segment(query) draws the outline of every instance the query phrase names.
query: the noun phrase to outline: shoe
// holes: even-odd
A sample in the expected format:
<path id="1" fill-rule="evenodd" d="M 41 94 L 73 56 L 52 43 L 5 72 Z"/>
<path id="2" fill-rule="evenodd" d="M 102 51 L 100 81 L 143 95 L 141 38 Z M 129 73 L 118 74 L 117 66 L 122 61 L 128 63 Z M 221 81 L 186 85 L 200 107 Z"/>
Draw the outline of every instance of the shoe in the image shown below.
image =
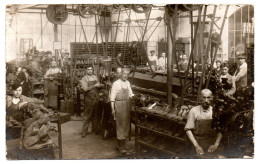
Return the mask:
<path id="1" fill-rule="evenodd" d="M 126 153 L 126 151 L 124 147 L 124 140 L 117 140 L 117 144 L 116 149 L 118 150 L 121 155 L 125 155 Z"/>
<path id="2" fill-rule="evenodd" d="M 85 138 L 87 136 L 87 132 L 81 132 L 81 138 Z"/>

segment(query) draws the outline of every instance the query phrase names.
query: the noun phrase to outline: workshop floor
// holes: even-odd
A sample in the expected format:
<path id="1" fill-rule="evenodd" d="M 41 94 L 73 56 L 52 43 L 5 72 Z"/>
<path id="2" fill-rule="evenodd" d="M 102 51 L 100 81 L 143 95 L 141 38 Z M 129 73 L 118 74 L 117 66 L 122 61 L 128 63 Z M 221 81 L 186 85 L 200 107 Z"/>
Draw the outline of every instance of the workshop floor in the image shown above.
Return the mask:
<path id="1" fill-rule="evenodd" d="M 90 134 L 85 138 L 81 138 L 80 134 L 82 125 L 82 121 L 70 121 L 62 125 L 62 135 L 63 159 L 108 159 L 123 158 L 127 158 L 125 157 L 121 157 L 119 153 L 115 150 L 116 138 L 114 138 L 116 137 L 105 140 L 103 140 L 101 135 L 96 135 L 92 133 Z M 134 147 L 134 140 L 132 136 L 132 140 L 127 142 L 127 144 L 132 150 Z M 55 157 L 58 158 L 58 151 L 55 151 Z"/>
<path id="2" fill-rule="evenodd" d="M 119 159 L 132 158 L 134 154 L 127 156 L 122 156 L 116 151 L 115 147 L 116 143 L 116 139 L 115 137 L 104 140 L 101 135 L 96 135 L 92 133 L 85 138 L 81 138 L 80 134 L 82 125 L 82 121 L 69 121 L 69 122 L 62 124 L 62 141 L 63 159 Z M 17 159 L 17 151 L 19 148 L 19 139 L 13 139 L 15 140 L 10 140 L 6 142 L 9 154 L 8 152 L 7 159 Z M 127 140 L 127 145 L 132 151 L 134 148 L 134 136 L 131 141 Z M 55 145 L 58 145 L 58 133 L 53 135 Z M 58 149 L 54 149 L 55 159 L 59 159 L 59 153 Z M 51 124 L 55 126 L 58 124 Z"/>

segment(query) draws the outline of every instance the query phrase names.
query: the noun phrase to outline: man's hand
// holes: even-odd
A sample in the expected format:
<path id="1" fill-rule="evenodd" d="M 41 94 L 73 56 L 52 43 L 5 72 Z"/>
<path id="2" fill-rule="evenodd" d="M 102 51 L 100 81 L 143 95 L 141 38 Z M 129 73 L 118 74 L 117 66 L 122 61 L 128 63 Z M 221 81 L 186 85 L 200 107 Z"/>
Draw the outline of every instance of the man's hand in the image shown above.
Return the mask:
<path id="1" fill-rule="evenodd" d="M 195 146 L 195 147 L 197 154 L 201 155 L 204 154 L 203 148 L 198 145 L 199 146 Z"/>
<path id="2" fill-rule="evenodd" d="M 115 110 L 112 109 L 112 115 L 114 119 L 115 120 L 116 120 L 115 117 Z"/>
<path id="3" fill-rule="evenodd" d="M 208 152 L 214 152 L 218 147 L 218 145 L 214 144 L 215 145 L 211 145 L 208 149 Z"/>

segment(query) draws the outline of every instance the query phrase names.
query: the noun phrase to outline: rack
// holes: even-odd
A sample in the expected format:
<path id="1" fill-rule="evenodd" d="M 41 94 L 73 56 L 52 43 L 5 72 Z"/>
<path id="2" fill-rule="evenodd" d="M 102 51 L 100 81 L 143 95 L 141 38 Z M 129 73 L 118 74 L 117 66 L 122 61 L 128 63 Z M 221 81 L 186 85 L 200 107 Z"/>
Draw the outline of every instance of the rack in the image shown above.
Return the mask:
<path id="1" fill-rule="evenodd" d="M 161 114 L 151 113 L 141 108 L 135 108 L 135 118 L 136 122 L 135 127 L 135 147 L 136 157 L 140 156 L 142 148 L 146 148 L 157 152 L 167 156 L 167 158 L 186 158 L 182 155 L 185 150 L 186 141 L 184 129 L 185 121 L 181 120 L 181 121 L 169 118 Z M 155 137 L 159 138 L 158 142 L 151 142 L 147 140 L 147 136 L 151 137 Z M 166 129 L 165 123 L 168 124 L 168 123 L 176 128 L 170 129 L 171 128 Z M 162 147 L 163 144 L 166 147 Z M 156 126 L 154 124 L 155 122 Z"/>

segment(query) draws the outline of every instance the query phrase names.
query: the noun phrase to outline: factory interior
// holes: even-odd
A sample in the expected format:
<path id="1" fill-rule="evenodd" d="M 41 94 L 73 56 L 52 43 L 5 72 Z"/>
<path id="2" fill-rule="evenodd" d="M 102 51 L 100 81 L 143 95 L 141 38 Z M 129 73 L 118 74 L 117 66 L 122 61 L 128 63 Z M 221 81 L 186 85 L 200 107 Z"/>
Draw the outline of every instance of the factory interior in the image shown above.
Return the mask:
<path id="1" fill-rule="evenodd" d="M 181 159 L 254 158 L 254 23 L 254 5 L 245 4 L 88 4 L 10 4 L 5 6 L 5 68 L 6 108 L 5 112 L 6 160 L 22 160 L 111 159 Z"/>

